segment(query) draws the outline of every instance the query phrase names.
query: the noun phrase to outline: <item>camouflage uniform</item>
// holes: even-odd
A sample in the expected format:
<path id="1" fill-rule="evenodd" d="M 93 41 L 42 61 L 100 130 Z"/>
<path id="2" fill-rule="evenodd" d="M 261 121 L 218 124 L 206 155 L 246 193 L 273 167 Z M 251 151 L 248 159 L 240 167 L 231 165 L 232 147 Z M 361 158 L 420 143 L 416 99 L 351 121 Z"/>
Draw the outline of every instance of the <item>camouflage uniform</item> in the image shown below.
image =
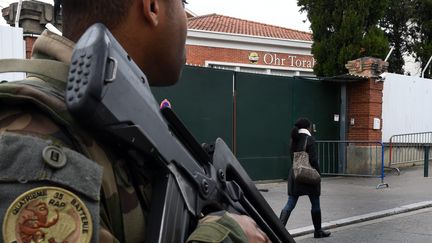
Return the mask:
<path id="1" fill-rule="evenodd" d="M 35 187 L 53 186 L 63 188 L 76 194 L 88 208 L 93 219 L 94 232 L 91 241 L 110 242 L 143 242 L 145 237 L 146 219 L 152 192 L 150 184 L 151 175 L 142 170 L 131 168 L 128 157 L 113 145 L 96 140 L 77 126 L 67 111 L 63 99 L 65 81 L 38 75 L 30 75 L 23 81 L 0 84 L 0 154 L 0 220 L 0 224 L 4 220 L 8 208 L 19 195 Z M 246 237 L 238 224 L 228 215 L 210 216 L 203 219 L 187 242 L 247 242 Z M 35 41 L 32 59 L 57 60 L 69 66 L 74 43 L 64 38 L 46 31 Z M 67 159 L 66 166 L 59 168 L 47 166 L 47 160 L 43 155 L 46 147 L 58 147 Z"/>

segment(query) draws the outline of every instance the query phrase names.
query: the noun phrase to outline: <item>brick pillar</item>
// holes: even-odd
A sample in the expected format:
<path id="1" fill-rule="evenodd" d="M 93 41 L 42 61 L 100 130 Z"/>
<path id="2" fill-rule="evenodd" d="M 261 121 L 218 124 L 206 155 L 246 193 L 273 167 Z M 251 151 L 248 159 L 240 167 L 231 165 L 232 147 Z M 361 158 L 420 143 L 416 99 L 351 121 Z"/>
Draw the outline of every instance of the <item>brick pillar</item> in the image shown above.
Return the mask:
<path id="1" fill-rule="evenodd" d="M 34 43 L 35 42 L 37 38 L 33 36 L 25 36 L 24 38 L 26 49 L 26 58 L 29 59 L 31 58 L 32 51 Z"/>
<path id="2" fill-rule="evenodd" d="M 19 21 L 19 26 L 23 28 L 24 34 L 41 34 L 45 28 L 45 24 L 50 23 L 57 27 L 58 29 L 62 30 L 62 21 L 61 14 L 55 21 L 54 15 L 53 6 L 48 3 L 37 1 L 23 1 Z M 13 26 L 15 21 L 18 5 L 18 1 L 10 4 L 9 6 L 2 9 L 2 15 L 3 17 L 9 25 Z"/>
<path id="3" fill-rule="evenodd" d="M 379 75 L 387 70 L 388 63 L 376 58 L 368 57 L 364 57 L 347 63 L 346 66 L 352 76 L 353 75 L 367 77 L 368 81 L 361 81 L 348 84 L 347 88 L 348 106 L 347 116 L 348 120 L 348 129 L 347 140 L 358 140 L 381 141 L 382 135 L 382 114 L 383 92 L 383 82 L 379 79 Z M 379 118 L 379 129 L 374 129 L 374 119 Z M 353 124 L 351 124 L 351 120 L 353 120 Z"/>
<path id="4" fill-rule="evenodd" d="M 54 15 L 53 6 L 48 3 L 37 1 L 22 1 L 22 7 L 21 12 L 19 20 L 19 25 L 23 30 L 24 35 L 24 39 L 26 46 L 26 58 L 30 58 L 33 45 L 36 39 L 36 36 L 41 34 L 45 30 L 45 26 L 47 23 L 51 23 L 59 29 L 62 30 L 62 20 L 61 15 L 56 19 L 54 19 Z M 9 25 L 14 26 L 17 10 L 18 5 L 18 1 L 10 4 L 9 6 L 2 9 L 2 15 L 3 17 Z"/>

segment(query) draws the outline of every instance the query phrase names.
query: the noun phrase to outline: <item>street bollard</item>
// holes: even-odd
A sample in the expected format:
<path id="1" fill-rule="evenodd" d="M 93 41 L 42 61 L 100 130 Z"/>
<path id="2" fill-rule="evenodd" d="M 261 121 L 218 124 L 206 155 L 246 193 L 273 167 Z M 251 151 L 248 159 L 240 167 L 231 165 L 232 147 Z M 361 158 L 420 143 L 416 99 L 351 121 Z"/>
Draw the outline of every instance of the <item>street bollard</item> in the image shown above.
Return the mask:
<path id="1" fill-rule="evenodd" d="M 428 177 L 429 161 L 429 155 L 430 145 L 424 145 L 424 177 Z"/>

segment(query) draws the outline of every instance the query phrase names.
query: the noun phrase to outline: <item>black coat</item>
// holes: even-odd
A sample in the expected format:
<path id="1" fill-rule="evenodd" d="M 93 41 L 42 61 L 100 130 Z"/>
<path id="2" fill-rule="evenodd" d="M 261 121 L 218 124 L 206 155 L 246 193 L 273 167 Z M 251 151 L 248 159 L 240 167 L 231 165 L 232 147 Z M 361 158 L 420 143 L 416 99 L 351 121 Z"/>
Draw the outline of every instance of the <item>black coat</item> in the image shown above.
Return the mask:
<path id="1" fill-rule="evenodd" d="M 308 137 L 307 141 L 306 152 L 308 153 L 309 159 L 311 166 L 317 170 L 321 175 L 320 171 L 317 154 L 316 144 L 315 139 L 311 136 L 306 135 L 308 134 L 299 134 L 299 139 L 297 143 L 293 143 L 293 151 L 290 151 L 291 161 L 293 157 L 293 152 L 302 151 L 305 143 L 306 137 Z M 296 182 L 294 178 L 293 170 L 291 169 L 289 173 L 288 182 L 288 195 L 294 196 L 311 195 L 315 195 L 319 196 L 321 191 L 320 183 L 316 185 L 305 184 Z"/>

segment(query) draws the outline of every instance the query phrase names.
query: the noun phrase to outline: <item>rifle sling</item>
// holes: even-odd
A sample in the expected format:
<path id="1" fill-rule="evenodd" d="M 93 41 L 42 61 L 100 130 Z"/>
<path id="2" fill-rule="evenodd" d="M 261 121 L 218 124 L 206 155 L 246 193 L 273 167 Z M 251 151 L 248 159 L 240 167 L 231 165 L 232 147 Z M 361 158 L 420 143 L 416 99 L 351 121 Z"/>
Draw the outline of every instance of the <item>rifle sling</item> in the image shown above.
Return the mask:
<path id="1" fill-rule="evenodd" d="M 30 73 L 61 81 L 65 82 L 67 79 L 69 70 L 69 66 L 62 62 L 53 60 L 31 59 L 32 60 L 26 59 L 0 59 L 0 73 L 15 72 L 23 72 Z"/>

